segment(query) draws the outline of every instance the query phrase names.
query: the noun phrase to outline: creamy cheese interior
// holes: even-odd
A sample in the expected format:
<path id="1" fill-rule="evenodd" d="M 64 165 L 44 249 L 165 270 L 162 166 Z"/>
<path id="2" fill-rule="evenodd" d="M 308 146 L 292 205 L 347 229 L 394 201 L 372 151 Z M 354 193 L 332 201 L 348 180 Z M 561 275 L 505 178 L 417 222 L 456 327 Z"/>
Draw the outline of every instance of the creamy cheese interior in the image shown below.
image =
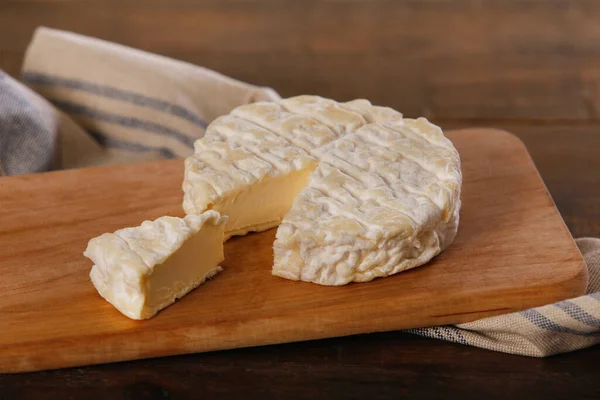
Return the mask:
<path id="1" fill-rule="evenodd" d="M 221 203 L 213 205 L 209 208 L 229 217 L 225 227 L 225 240 L 235 235 L 243 235 L 252 231 L 262 231 L 279 225 L 284 216 L 290 209 L 294 199 L 307 182 L 310 174 L 313 170 L 311 167 L 286 175 L 275 177 L 266 177 L 260 182 L 239 192 L 234 196 L 225 197 Z"/>
<path id="2" fill-rule="evenodd" d="M 219 264 L 224 260 L 223 245 L 223 226 L 205 225 L 200 231 L 187 241 L 172 255 L 163 263 L 155 266 L 151 274 L 145 280 L 145 300 L 142 318 L 148 318 L 154 315 L 161 309 L 169 305 L 216 274 L 220 269 Z"/>
<path id="3" fill-rule="evenodd" d="M 223 246 L 224 230 L 226 218 L 221 216 L 215 211 L 208 211 L 199 215 L 189 215 L 184 218 L 165 216 L 152 221 L 144 221 L 140 226 L 121 229 L 111 233 L 106 233 L 90 240 L 84 254 L 94 262 L 90 275 L 91 280 L 101 296 L 126 316 L 133 319 L 148 319 L 198 286 L 221 270 L 219 263 L 224 260 Z"/>
<path id="4" fill-rule="evenodd" d="M 275 102 L 258 102 L 238 107 L 229 114 L 218 118 L 207 127 L 205 135 L 194 144 L 194 155 L 185 160 L 183 208 L 190 215 L 213 209 L 229 217 L 225 237 L 279 226 L 274 244 L 274 275 L 325 285 L 342 285 L 352 282 L 363 282 L 397 273 L 424 264 L 443 250 L 452 242 L 458 228 L 462 177 L 459 153 L 440 129 L 423 118 L 411 119 L 390 108 L 375 106 L 363 99 L 342 103 L 316 96 L 299 96 Z"/>

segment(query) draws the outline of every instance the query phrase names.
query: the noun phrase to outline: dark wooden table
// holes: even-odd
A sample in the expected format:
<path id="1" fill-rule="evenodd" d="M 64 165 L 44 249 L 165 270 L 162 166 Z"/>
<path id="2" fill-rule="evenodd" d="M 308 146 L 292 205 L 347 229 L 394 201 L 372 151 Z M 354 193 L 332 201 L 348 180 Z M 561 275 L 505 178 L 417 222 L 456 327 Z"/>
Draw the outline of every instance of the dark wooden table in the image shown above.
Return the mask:
<path id="1" fill-rule="evenodd" d="M 573 236 L 600 236 L 600 1 L 519 0 L 331 1 L 234 1 L 150 0 L 144 1 L 0 0 L 0 68 L 17 77 L 24 51 L 35 26 L 44 25 L 83 33 L 199 64 L 252 83 L 272 86 L 284 96 L 304 93 L 319 94 L 341 100 L 365 96 L 375 103 L 394 107 L 409 116 L 424 115 L 445 128 L 472 126 L 502 127 L 516 133 L 526 143 Z M 344 338 L 17 375 L 0 375 L 0 399 L 24 398 L 93 399 L 227 397 L 258 398 L 426 398 L 453 397 L 465 399 L 600 398 L 600 346 L 543 360 L 514 356 L 392 332 Z"/>

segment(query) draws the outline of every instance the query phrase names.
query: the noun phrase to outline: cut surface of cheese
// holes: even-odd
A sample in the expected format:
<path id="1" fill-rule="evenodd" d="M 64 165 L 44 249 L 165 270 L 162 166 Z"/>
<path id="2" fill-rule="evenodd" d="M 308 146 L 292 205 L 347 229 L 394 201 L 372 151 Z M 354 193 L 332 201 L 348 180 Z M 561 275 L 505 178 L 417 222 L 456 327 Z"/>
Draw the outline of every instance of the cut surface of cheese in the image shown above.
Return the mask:
<path id="1" fill-rule="evenodd" d="M 284 278 L 312 282 L 324 285 L 342 285 L 351 282 L 365 282 L 424 264 L 450 244 L 458 229 L 462 179 L 459 154 L 439 128 L 423 118 L 409 119 L 389 108 L 375 106 L 363 99 L 342 103 L 316 96 L 299 96 L 275 102 L 260 102 L 236 108 L 228 115 L 215 120 L 207 129 L 205 137 L 196 142 L 194 155 L 187 159 L 183 187 L 185 212 L 192 214 L 214 209 L 233 217 L 226 228 L 226 237 L 265 229 L 280 224 L 274 246 L 273 274 Z"/>
<path id="2" fill-rule="evenodd" d="M 223 201 L 210 208 L 228 216 L 228 225 L 231 229 L 226 232 L 225 240 L 234 235 L 243 235 L 251 231 L 261 231 L 278 226 L 289 209 L 295 197 L 306 184 L 312 169 L 308 168 L 298 171 L 294 171 L 285 176 L 266 177 L 252 187 L 243 190 L 234 196 L 226 197 Z"/>
<path id="3" fill-rule="evenodd" d="M 222 269 L 219 265 L 224 259 L 223 250 L 224 227 L 227 218 L 212 210 L 198 215 L 189 215 L 183 218 L 165 216 L 152 221 L 145 221 L 138 227 L 126 228 L 91 239 L 84 254 L 95 263 L 90 272 L 90 277 L 99 294 L 127 317 L 134 319 L 148 319 L 210 278 Z"/>
<path id="4" fill-rule="evenodd" d="M 317 167 L 317 161 L 303 150 L 291 144 L 286 140 L 266 129 L 240 118 L 228 115 L 217 119 L 211 125 L 204 138 L 195 142 L 195 156 L 185 159 L 185 173 L 183 185 L 184 195 L 183 207 L 187 214 L 197 214 L 213 208 L 229 218 L 224 231 L 227 238 L 234 234 L 244 234 L 250 231 L 264 230 L 278 225 L 290 207 L 293 199 L 306 182 L 309 174 Z"/>

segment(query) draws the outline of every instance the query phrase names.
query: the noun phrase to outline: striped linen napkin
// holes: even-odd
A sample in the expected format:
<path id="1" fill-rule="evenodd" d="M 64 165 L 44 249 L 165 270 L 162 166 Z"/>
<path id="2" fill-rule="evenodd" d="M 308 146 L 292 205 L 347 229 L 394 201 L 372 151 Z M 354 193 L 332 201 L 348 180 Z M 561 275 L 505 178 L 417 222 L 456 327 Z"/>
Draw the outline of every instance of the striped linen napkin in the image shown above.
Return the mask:
<path id="1" fill-rule="evenodd" d="M 537 357 L 543 357 L 585 348 L 600 343 L 600 238 L 580 238 L 575 241 L 581 252 L 588 267 L 589 279 L 586 295 L 552 304 L 523 311 L 487 318 L 464 324 L 407 330 L 407 332 L 427 337 L 440 339 L 502 352 Z"/>
<path id="2" fill-rule="evenodd" d="M 0 174 L 11 175 L 59 169 L 187 156 L 192 153 L 194 140 L 202 136 L 208 123 L 239 105 L 259 100 L 272 100 L 280 98 L 273 90 L 243 83 L 197 66 L 75 34 L 39 27 L 26 54 L 22 77 L 28 88 L 0 71 Z M 587 295 L 550 305 L 458 325 L 406 330 L 410 333 L 513 354 L 542 357 L 588 347 L 600 342 L 600 239 L 584 238 L 575 240 L 588 266 L 590 278 Z"/>
<path id="3" fill-rule="evenodd" d="M 51 168 L 68 168 L 152 160 L 192 155 L 194 141 L 203 135 L 208 123 L 238 106 L 256 101 L 280 99 L 272 89 L 246 84 L 201 67 L 108 42 L 75 34 L 41 27 L 37 29 L 26 52 L 21 79 L 48 102 L 26 90 L 17 91 L 18 84 L 5 76 L 3 80 L 2 101 L 22 104 L 15 109 L 2 108 L 13 118 L 18 109 L 30 118 L 40 119 L 37 115 L 64 120 L 66 113 L 75 123 L 68 126 L 47 120 L 50 130 L 44 134 L 44 140 L 49 143 L 39 148 L 41 159 L 25 151 L 32 142 L 39 142 L 40 130 L 33 123 L 30 129 L 18 135 L 4 135 L 1 143 L 5 154 L 0 159 L 5 174 L 35 172 Z M 54 112 L 49 102 L 64 113 Z M 15 146 L 24 146 L 22 152 L 17 152 Z"/>

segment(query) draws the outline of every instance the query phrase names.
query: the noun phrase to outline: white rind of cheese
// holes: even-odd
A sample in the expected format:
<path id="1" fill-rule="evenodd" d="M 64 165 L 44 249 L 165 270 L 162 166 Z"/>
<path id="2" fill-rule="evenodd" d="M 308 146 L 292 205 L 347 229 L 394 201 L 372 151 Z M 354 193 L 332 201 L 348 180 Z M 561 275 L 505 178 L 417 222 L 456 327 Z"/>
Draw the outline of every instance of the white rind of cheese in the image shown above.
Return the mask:
<path id="1" fill-rule="evenodd" d="M 84 255 L 95 263 L 90 272 L 90 277 L 99 294 L 127 317 L 134 319 L 148 319 L 213 276 L 222 269 L 219 265 L 223 260 L 223 233 L 227 218 L 214 211 L 208 211 L 199 215 L 189 215 L 183 218 L 165 216 L 152 221 L 145 221 L 139 226 L 118 230 L 113 233 L 107 233 L 90 240 Z"/>
<path id="2" fill-rule="evenodd" d="M 183 185 L 184 195 L 183 206 L 186 214 L 198 214 L 210 209 L 216 210 L 230 218 L 225 229 L 227 236 L 268 229 L 278 225 L 298 192 L 304 186 L 310 173 L 317 166 L 317 161 L 301 149 L 269 131 L 240 118 L 229 115 L 217 119 L 208 128 L 205 137 L 195 142 L 195 156 L 185 159 L 185 173 Z"/>
<path id="3" fill-rule="evenodd" d="M 341 103 L 315 96 L 298 96 L 275 103 L 260 102 L 235 108 L 230 115 L 219 118 L 208 127 L 206 136 L 196 142 L 194 155 L 186 160 L 183 207 L 187 213 L 198 213 L 212 208 L 232 217 L 226 227 L 226 237 L 269 228 L 280 224 L 275 242 L 273 274 L 281 277 L 327 285 L 342 285 L 351 282 L 365 282 L 424 264 L 452 243 L 458 229 L 462 175 L 458 152 L 438 127 L 423 118 L 407 119 L 393 109 L 375 106 L 363 99 Z"/>
<path id="4" fill-rule="evenodd" d="M 407 140 L 407 130 L 415 132 L 417 125 L 424 122 L 405 119 L 401 125 L 390 127 L 368 124 L 338 140 L 330 151 L 322 157 L 318 168 L 311 176 L 307 185 L 296 198 L 290 210 L 279 227 L 274 245 L 275 259 L 273 274 L 289 279 L 307 281 L 325 285 L 342 285 L 353 281 L 362 282 L 389 275 L 424 264 L 444 249 L 453 240 L 457 230 L 460 205 L 460 175 L 458 153 L 449 149 L 442 149 L 425 140 L 417 144 L 414 139 Z M 419 156 L 423 153 L 429 153 L 425 158 Z"/>

